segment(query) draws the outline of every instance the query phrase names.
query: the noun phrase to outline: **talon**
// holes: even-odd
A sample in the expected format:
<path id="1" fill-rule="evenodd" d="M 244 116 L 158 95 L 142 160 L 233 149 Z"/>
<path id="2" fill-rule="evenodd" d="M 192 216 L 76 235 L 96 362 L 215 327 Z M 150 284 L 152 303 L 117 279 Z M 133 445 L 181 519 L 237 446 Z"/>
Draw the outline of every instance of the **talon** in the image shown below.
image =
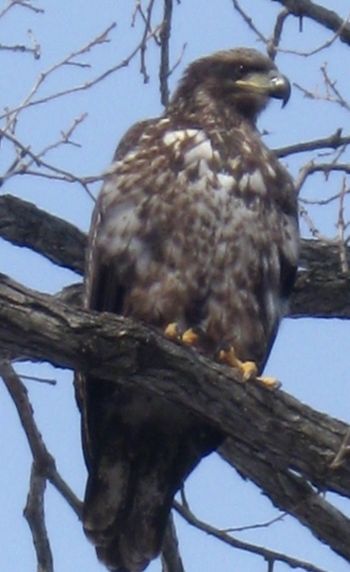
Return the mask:
<path id="1" fill-rule="evenodd" d="M 221 350 L 219 354 L 219 360 L 233 368 L 237 368 L 241 373 L 244 381 L 256 378 L 258 370 L 256 364 L 252 361 L 248 361 L 244 362 L 238 359 L 238 358 L 233 347 L 230 347 L 229 350 Z"/>
<path id="2" fill-rule="evenodd" d="M 181 338 L 178 325 L 176 322 L 173 322 L 168 324 L 164 330 L 164 335 L 170 339 L 175 340 L 177 340 Z"/>
<path id="3" fill-rule="evenodd" d="M 252 380 L 256 381 L 265 388 L 269 390 L 274 390 L 279 388 L 281 384 L 276 378 L 267 376 L 257 376 L 258 370 L 257 365 L 252 361 L 246 361 L 244 362 L 238 359 L 238 358 L 233 347 L 230 347 L 229 350 L 221 350 L 219 354 L 219 360 L 229 366 L 235 368 L 239 370 L 242 376 L 242 380 L 245 382 Z"/>
<path id="4" fill-rule="evenodd" d="M 257 371 L 258 373 L 257 367 L 255 363 L 251 361 L 247 361 L 245 362 L 240 362 L 239 368 L 243 376 L 243 381 L 248 381 L 252 379 L 257 379 Z"/>
<path id="5" fill-rule="evenodd" d="M 197 333 L 191 328 L 189 328 L 182 334 L 181 339 L 182 342 L 187 345 L 193 346 L 197 344 L 199 339 L 199 337 Z"/>
<path id="6" fill-rule="evenodd" d="M 265 388 L 269 390 L 275 390 L 281 387 L 281 382 L 276 378 L 269 376 L 258 376 L 255 380 Z"/>

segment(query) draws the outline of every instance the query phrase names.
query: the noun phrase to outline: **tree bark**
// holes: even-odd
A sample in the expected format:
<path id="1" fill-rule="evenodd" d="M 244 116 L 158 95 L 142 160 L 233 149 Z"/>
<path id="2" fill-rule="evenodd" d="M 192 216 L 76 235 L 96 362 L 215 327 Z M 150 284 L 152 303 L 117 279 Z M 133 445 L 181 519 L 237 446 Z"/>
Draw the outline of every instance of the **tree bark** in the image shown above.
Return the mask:
<path id="1" fill-rule="evenodd" d="M 37 361 L 47 360 L 56 366 L 86 371 L 117 384 L 135 387 L 164 396 L 205 419 L 208 423 L 218 428 L 228 437 L 221 454 L 245 476 L 256 482 L 277 506 L 293 514 L 312 529 L 315 534 L 339 553 L 350 560 L 350 521 L 315 492 L 314 488 L 336 492 L 346 497 L 350 497 L 350 464 L 346 458 L 336 469 L 330 467 L 347 433 L 348 427 L 344 423 L 312 409 L 280 390 L 270 392 L 256 382 L 242 383 L 237 372 L 200 356 L 194 350 L 169 342 L 160 333 L 130 320 L 112 315 L 88 312 L 66 305 L 50 296 L 31 291 L 1 275 L 0 280 L 0 346 L 4 356 Z"/>

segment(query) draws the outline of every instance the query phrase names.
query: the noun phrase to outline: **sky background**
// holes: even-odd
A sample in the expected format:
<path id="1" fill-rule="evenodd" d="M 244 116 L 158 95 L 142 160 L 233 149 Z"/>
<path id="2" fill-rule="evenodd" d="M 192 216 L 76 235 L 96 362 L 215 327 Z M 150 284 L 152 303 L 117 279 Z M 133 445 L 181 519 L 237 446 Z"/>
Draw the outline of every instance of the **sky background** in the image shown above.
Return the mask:
<path id="1" fill-rule="evenodd" d="M 1 86 L 0 109 L 17 107 L 29 93 L 39 74 L 98 35 L 113 21 L 118 23 L 110 36 L 111 42 L 100 45 L 78 60 L 92 67 L 66 66 L 50 76 L 37 95 L 46 95 L 84 82 L 126 58 L 139 42 L 142 32 L 140 19 L 132 29 L 130 25 L 133 3 L 108 0 L 72 0 L 68 3 L 52 0 L 32 3 L 45 9 L 44 15 L 16 7 L 0 20 L 0 44 L 27 44 L 29 28 L 42 49 L 41 59 L 35 61 L 31 55 L 0 51 Z M 108 165 L 118 141 L 128 127 L 138 120 L 158 115 L 161 111 L 157 81 L 158 51 L 150 43 L 147 58 L 150 82 L 145 86 L 139 72 L 139 59 L 91 89 L 23 111 L 18 122 L 17 137 L 37 153 L 51 143 L 85 111 L 88 117 L 75 131 L 74 140 L 82 146 L 61 146 L 45 156 L 48 162 L 81 176 L 100 174 Z M 300 319 L 284 321 L 265 372 L 282 379 L 283 389 L 314 408 L 349 422 L 349 323 L 345 321 Z M 0 570 L 6 572 L 30 572 L 37 568 L 30 532 L 21 514 L 25 505 L 31 464 L 31 455 L 15 409 L 4 387 L 0 383 L 0 448 L 2 460 L 0 474 L 0 536 L 2 543 L 0 554 Z M 36 421 L 48 448 L 55 457 L 59 471 L 79 497 L 83 497 L 86 475 L 81 451 L 79 421 L 73 393 L 71 372 L 54 369 L 47 364 L 19 364 L 16 369 L 22 373 L 54 378 L 59 382 L 54 387 L 27 380 L 26 384 L 34 408 Z M 205 460 L 187 481 L 186 489 L 192 510 L 201 518 L 220 528 L 248 525 L 267 521 L 280 514 L 254 485 L 242 479 L 214 454 Z M 186 65 L 193 59 L 217 50 L 243 45 L 264 49 L 234 11 L 230 0 L 184 0 L 174 10 L 171 50 L 171 61 L 176 62 L 186 41 L 187 46 L 181 63 L 171 78 L 172 89 Z M 275 147 L 329 135 L 339 127 L 349 125 L 349 113 L 337 107 L 304 99 L 295 88 L 287 108 L 281 110 L 279 102 L 273 102 L 260 121 L 259 128 L 270 133 L 264 138 L 269 146 Z M 86 541 L 77 518 L 56 491 L 48 484 L 46 497 L 47 525 L 52 545 L 56 572 L 102 572 L 103 568 L 97 561 L 92 546 Z M 71 222 L 84 231 L 88 229 L 93 203 L 80 185 L 31 176 L 17 176 L 7 180 L 0 191 L 11 193 Z M 182 554 L 186 572 L 232 572 L 265 572 L 268 566 L 262 559 L 227 547 L 190 527 L 176 516 Z M 312 537 L 311 533 L 289 516 L 268 528 L 236 534 L 239 538 L 310 561 L 330 572 L 346 572 L 350 566 Z M 37 290 L 53 293 L 80 278 L 73 273 L 54 266 L 36 254 L 0 241 L 0 271 Z M 338 78 L 337 87 L 349 93 L 349 74 L 343 72 L 345 58 L 349 59 L 349 49 L 337 42 L 328 50 L 308 59 L 280 53 L 277 65 L 291 80 L 317 92 L 323 91 L 319 67 L 328 59 L 331 75 Z M 302 34 L 297 19 L 289 18 L 282 47 L 303 50 L 315 48 L 331 37 L 331 33 L 304 19 Z M 276 2 L 257 0 L 253 3 L 246 1 L 241 3 L 247 10 L 255 4 L 254 22 L 266 35 L 270 34 L 274 15 L 279 7 Z M 322 177 L 314 177 L 303 193 L 309 198 L 323 197 L 339 190 L 340 177 L 333 177 L 325 184 Z M 320 231 L 331 238 L 335 235 L 336 205 L 314 211 Z M 5 142 L 0 157 L 0 173 L 4 172 L 11 162 L 11 149 Z M 346 18 L 349 10 L 349 1 L 334 0 L 331 8 Z M 284 161 L 295 177 L 305 156 Z M 350 517 L 349 502 L 338 498 L 333 501 Z M 160 563 L 154 561 L 148 572 L 160 572 Z M 276 563 L 274 572 L 284 572 L 289 567 Z M 330 2 L 318 2 L 328 7 Z"/>

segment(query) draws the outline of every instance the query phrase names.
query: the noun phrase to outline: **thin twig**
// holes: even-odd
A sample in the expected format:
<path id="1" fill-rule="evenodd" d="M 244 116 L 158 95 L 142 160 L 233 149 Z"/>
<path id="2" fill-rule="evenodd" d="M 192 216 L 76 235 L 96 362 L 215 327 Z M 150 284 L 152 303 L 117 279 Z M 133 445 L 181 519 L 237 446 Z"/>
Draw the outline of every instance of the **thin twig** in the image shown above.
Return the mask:
<path id="1" fill-rule="evenodd" d="M 116 23 L 113 22 L 101 33 L 78 50 L 72 52 L 67 56 L 57 62 L 45 71 L 41 72 L 29 93 L 20 105 L 13 109 L 8 111 L 0 117 L 0 119 L 6 118 L 10 118 L 10 124 L 17 117 L 18 113 L 24 109 L 37 104 L 46 100 L 47 101 L 59 97 L 60 92 L 48 96 L 39 100 L 33 101 L 33 97 L 37 94 L 42 85 L 50 75 L 65 65 L 75 60 L 79 56 L 87 53 L 91 51 L 91 49 L 97 45 L 105 43 L 109 41 L 108 36 L 111 31 L 116 27 Z"/>
<path id="2" fill-rule="evenodd" d="M 342 130 L 343 129 L 339 128 L 330 136 L 314 140 L 303 142 L 298 143 L 275 149 L 274 151 L 278 157 L 282 158 L 293 154 L 317 150 L 319 149 L 330 148 L 336 149 L 342 146 L 350 145 L 350 135 L 346 136 L 342 136 Z"/>
<path id="3" fill-rule="evenodd" d="M 327 40 L 323 43 L 316 47 L 311 50 L 305 51 L 296 50 L 288 49 L 280 49 L 281 52 L 295 55 L 303 57 L 309 57 L 314 55 L 330 47 L 339 37 L 343 31 L 348 25 L 350 21 L 350 14 L 340 25 L 339 27 L 331 37 L 331 38 Z"/>
<path id="4" fill-rule="evenodd" d="M 337 225 L 338 233 L 338 239 L 340 262 L 342 273 L 349 274 L 349 262 L 347 257 L 346 246 L 346 238 L 345 234 L 347 226 L 345 220 L 345 197 L 348 190 L 346 186 L 346 178 L 344 175 L 342 183 L 341 191 L 339 195 L 339 209 Z"/>
<path id="5" fill-rule="evenodd" d="M 330 465 L 330 469 L 335 470 L 339 468 L 344 462 L 346 457 L 349 455 L 350 451 L 350 426 L 346 434 L 336 455 L 334 459 Z"/>
<path id="6" fill-rule="evenodd" d="M 179 503 L 178 501 L 174 501 L 173 505 L 175 509 L 189 524 L 227 544 L 232 547 L 263 557 L 267 561 L 283 562 L 294 568 L 298 567 L 308 572 L 326 572 L 326 571 L 310 563 L 286 555 L 282 553 L 236 539 L 230 535 L 197 518 L 186 504 Z"/>
<path id="7" fill-rule="evenodd" d="M 169 46 L 171 31 L 172 16 L 173 4 L 173 0 L 164 0 L 164 8 L 163 21 L 161 25 L 160 35 L 161 49 L 159 75 L 160 85 L 161 101 L 162 105 L 166 107 L 169 101 L 169 88 L 168 81 L 170 72 L 169 71 Z"/>
<path id="8" fill-rule="evenodd" d="M 40 471 L 33 461 L 31 472 L 30 485 L 26 505 L 24 511 L 24 515 L 30 528 L 36 553 L 38 566 L 37 568 L 39 572 L 53 572 L 53 559 L 45 522 L 44 497 L 46 486 L 46 478 L 41 475 Z"/>
<path id="9" fill-rule="evenodd" d="M 170 514 L 168 521 L 164 539 L 163 544 L 161 557 L 162 567 L 162 572 L 184 572 L 184 569 L 179 550 L 178 541 L 176 530 L 172 514 Z"/>
<path id="10" fill-rule="evenodd" d="M 287 19 L 290 14 L 288 10 L 284 9 L 278 15 L 276 19 L 273 33 L 272 38 L 268 40 L 267 47 L 267 52 L 269 56 L 272 60 L 274 59 L 280 43 L 282 35 L 283 28 L 285 23 Z"/>
<path id="11" fill-rule="evenodd" d="M 94 78 L 76 86 L 62 90 L 34 100 L 31 100 L 28 95 L 25 101 L 17 107 L 8 110 L 0 116 L 0 120 L 8 117 L 12 117 L 20 111 L 35 106 L 40 105 L 71 94 L 87 90 L 94 86 L 121 69 L 127 67 L 133 59 L 141 50 L 143 43 L 142 40 L 126 58 L 106 70 Z M 159 30 L 158 26 L 147 36 L 146 40 L 147 42 L 158 34 Z M 55 67 L 57 70 L 57 64 Z"/>
<path id="12" fill-rule="evenodd" d="M 6 7 L 1 10 L 0 14 L 0 18 L 1 18 L 11 9 L 16 6 L 20 6 L 28 9 L 33 11 L 38 14 L 42 14 L 45 12 L 44 9 L 37 7 L 33 6 L 30 2 L 23 0 L 10 0 L 9 4 Z"/>
<path id="13" fill-rule="evenodd" d="M 311 161 L 305 165 L 304 165 L 295 181 L 295 185 L 298 192 L 300 191 L 307 178 L 312 174 L 319 172 L 323 172 L 327 178 L 332 172 L 342 172 L 350 174 L 350 163 L 316 163 L 313 161 Z"/>
<path id="14" fill-rule="evenodd" d="M 18 374 L 21 379 L 36 381 L 37 382 L 54 386 L 57 384 L 57 380 L 53 379 L 23 374 L 20 373 Z"/>
<path id="15" fill-rule="evenodd" d="M 147 70 L 146 58 L 146 54 L 148 41 L 148 36 L 156 37 L 152 31 L 152 26 L 151 24 L 153 8 L 155 0 L 150 0 L 148 7 L 147 6 L 146 16 L 144 16 L 143 12 L 139 4 L 139 12 L 143 15 L 144 23 L 144 30 L 140 44 L 140 72 L 144 79 L 144 83 L 148 83 L 149 77 Z"/>
<path id="16" fill-rule="evenodd" d="M 242 8 L 238 2 L 238 0 L 232 0 L 232 1 L 234 8 L 240 15 L 248 26 L 264 44 L 268 44 L 268 40 L 256 26 L 253 20 Z"/>

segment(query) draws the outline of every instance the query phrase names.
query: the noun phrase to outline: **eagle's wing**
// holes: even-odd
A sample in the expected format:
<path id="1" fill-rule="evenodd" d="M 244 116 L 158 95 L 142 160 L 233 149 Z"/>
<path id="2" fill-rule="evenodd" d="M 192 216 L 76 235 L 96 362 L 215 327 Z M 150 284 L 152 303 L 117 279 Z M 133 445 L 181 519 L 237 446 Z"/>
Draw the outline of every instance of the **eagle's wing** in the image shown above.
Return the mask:
<path id="1" fill-rule="evenodd" d="M 187 476 L 204 456 L 216 448 L 222 439 L 222 435 L 182 408 L 162 398 L 138 391 L 134 392 L 103 380 L 79 374 L 84 450 L 89 473 L 85 497 L 83 518 L 85 531 L 96 546 L 99 557 L 113 570 L 128 570 L 136 572 L 145 568 L 149 561 L 159 553 L 173 498 Z M 116 153 L 116 161 L 106 179 L 107 194 L 102 190 L 93 215 L 88 245 L 84 303 L 87 308 L 124 314 L 128 314 L 125 303 L 128 289 L 136 281 L 134 252 L 127 229 L 130 224 L 136 224 L 130 208 L 130 194 L 135 204 L 140 205 L 147 188 L 139 182 L 137 197 L 133 188 L 124 194 L 123 181 L 139 174 L 138 160 L 142 162 L 145 179 L 152 168 L 147 158 L 147 148 L 142 144 L 139 153 L 136 145 L 150 121 L 133 128 L 122 141 Z M 115 249 L 112 253 L 104 248 L 109 224 L 111 229 L 108 240 L 113 241 L 113 230 L 119 226 L 123 229 L 118 232 L 119 239 L 125 229 L 125 244 L 119 245 L 115 239 Z M 115 195 L 115 204 L 109 201 L 109 188 L 119 189 Z M 173 161 L 169 154 L 164 160 L 168 170 Z M 151 126 L 154 136 L 160 120 L 155 120 Z M 137 235 L 139 229 L 133 228 L 132 235 Z M 137 258 L 144 256 L 139 248 Z M 144 267 L 145 274 L 152 269 Z M 133 162 L 128 161 L 132 152 Z"/>

